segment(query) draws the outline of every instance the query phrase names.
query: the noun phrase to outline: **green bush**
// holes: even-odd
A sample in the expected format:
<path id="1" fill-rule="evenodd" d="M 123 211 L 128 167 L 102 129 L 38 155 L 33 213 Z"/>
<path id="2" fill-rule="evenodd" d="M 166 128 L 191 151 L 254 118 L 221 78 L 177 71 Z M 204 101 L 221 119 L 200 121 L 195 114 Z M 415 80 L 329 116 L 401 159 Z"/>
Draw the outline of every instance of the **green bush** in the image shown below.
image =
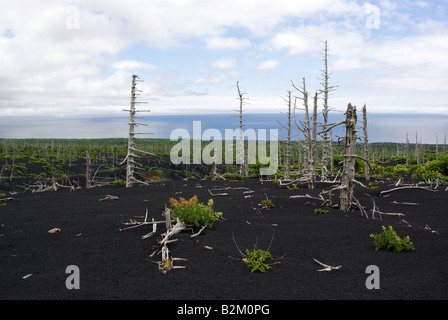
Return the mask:
<path id="1" fill-rule="evenodd" d="M 375 247 L 375 251 L 384 248 L 391 250 L 396 253 L 404 250 L 408 251 L 409 250 L 415 250 L 413 243 L 410 240 L 409 235 L 402 239 L 398 236 L 391 226 L 388 227 L 382 226 L 382 233 L 378 234 L 373 234 L 369 235 L 374 239 L 373 243 Z"/>
<path id="2" fill-rule="evenodd" d="M 405 165 L 399 164 L 397 164 L 393 169 L 393 173 L 397 175 L 402 176 L 404 174 L 408 173 L 408 169 Z"/>
<path id="3" fill-rule="evenodd" d="M 369 185 L 368 189 L 371 190 L 377 190 L 379 186 L 379 181 L 372 181 L 374 182 L 370 182 Z"/>
<path id="4" fill-rule="evenodd" d="M 112 182 L 112 183 L 117 186 L 123 186 L 124 182 L 122 181 L 124 180 L 118 179 Z"/>
<path id="5" fill-rule="evenodd" d="M 314 211 L 314 214 L 326 214 L 330 211 L 324 209 L 318 208 L 317 207 Z"/>
<path id="6" fill-rule="evenodd" d="M 180 221 L 197 226 L 198 227 L 203 226 L 207 226 L 211 227 L 213 223 L 222 216 L 222 212 L 214 212 L 213 207 L 214 202 L 211 198 L 206 205 L 198 201 L 197 195 L 188 200 L 188 201 L 181 197 L 179 200 L 172 198 L 169 199 L 172 209 L 172 216 L 179 218 Z"/>
<path id="7" fill-rule="evenodd" d="M 226 179 L 242 180 L 245 178 L 241 175 L 236 173 L 227 173 L 229 172 L 222 174 L 222 177 Z"/>
<path id="8" fill-rule="evenodd" d="M 274 208 L 275 206 L 272 202 L 271 200 L 267 199 L 266 200 L 262 200 L 260 204 L 260 206 L 262 206 L 264 208 Z"/>
<path id="9" fill-rule="evenodd" d="M 257 270 L 263 273 L 266 273 L 271 267 L 267 264 L 265 264 L 265 261 L 269 259 L 271 260 L 273 259 L 271 255 L 268 251 L 261 250 L 259 249 L 251 251 L 247 249 L 246 250 L 246 257 L 241 260 L 246 263 L 247 267 L 251 270 L 251 273 Z"/>

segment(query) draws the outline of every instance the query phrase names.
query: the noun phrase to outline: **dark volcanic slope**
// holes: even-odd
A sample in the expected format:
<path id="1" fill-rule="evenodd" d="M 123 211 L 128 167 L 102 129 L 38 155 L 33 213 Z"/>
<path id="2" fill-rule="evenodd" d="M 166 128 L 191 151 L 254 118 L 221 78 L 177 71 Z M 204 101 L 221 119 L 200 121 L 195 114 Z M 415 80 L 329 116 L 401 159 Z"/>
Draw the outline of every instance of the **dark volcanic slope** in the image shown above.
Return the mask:
<path id="1" fill-rule="evenodd" d="M 403 212 L 405 223 L 395 216 L 384 216 L 382 221 L 363 218 L 359 211 L 342 212 L 331 208 L 328 214 L 317 215 L 312 212 L 322 203 L 311 198 L 289 199 L 289 195 L 300 194 L 316 195 L 323 189 L 331 186 L 318 183 L 316 190 L 290 190 L 257 180 L 235 181 L 209 181 L 191 180 L 154 183 L 148 186 L 94 188 L 86 190 L 17 194 L 15 200 L 0 208 L 0 299 L 272 299 L 276 300 L 297 299 L 448 299 L 448 270 L 446 266 L 448 255 L 448 193 L 441 189 L 437 192 L 414 189 L 391 192 L 388 197 L 379 197 L 379 191 L 365 191 L 357 186 L 357 197 L 369 212 L 372 207 L 372 199 L 363 193 L 370 193 L 382 212 Z M 165 231 L 161 224 L 156 235 L 142 241 L 141 236 L 151 231 L 150 225 L 120 232 L 123 223 L 133 219 L 141 220 L 147 208 L 149 219 L 163 220 L 162 212 L 170 197 L 190 197 L 196 194 L 203 203 L 213 197 L 216 210 L 223 212 L 225 219 L 191 240 L 189 230 L 178 235 L 179 241 L 169 246 L 173 256 L 189 259 L 176 264 L 187 266 L 161 275 L 155 263 L 148 258 L 160 233 Z M 370 234 L 381 232 L 381 225 L 392 225 L 402 237 L 409 235 L 417 250 L 397 254 L 383 249 L 375 253 Z M 275 231 L 270 251 L 275 258 L 285 257 L 265 274 L 257 272 L 251 273 L 243 263 L 234 259 L 240 256 L 231 234 L 242 251 L 253 248 L 268 249 L 273 232 Z M 80 290 L 68 290 L 64 284 L 68 276 L 65 271 L 68 265 L 77 265 L 80 271 Z M 377 265 L 380 271 L 380 290 L 368 290 L 365 285 L 368 265 Z M 334 266 L 343 265 L 337 272 L 316 272 L 321 268 L 312 258 Z M 261 209 L 257 204 L 267 197 L 277 206 L 269 210 Z M 98 201 L 106 195 L 117 195 L 120 200 Z M 49 235 L 48 230 L 57 227 L 63 232 Z M 210 196 L 209 189 L 215 194 L 226 192 L 228 196 Z M 418 205 L 394 204 L 393 202 L 417 202 Z M 382 183 L 381 189 L 389 189 L 393 186 Z M 159 260 L 161 256 L 153 256 L 153 261 Z M 438 233 L 432 233 L 427 226 Z"/>

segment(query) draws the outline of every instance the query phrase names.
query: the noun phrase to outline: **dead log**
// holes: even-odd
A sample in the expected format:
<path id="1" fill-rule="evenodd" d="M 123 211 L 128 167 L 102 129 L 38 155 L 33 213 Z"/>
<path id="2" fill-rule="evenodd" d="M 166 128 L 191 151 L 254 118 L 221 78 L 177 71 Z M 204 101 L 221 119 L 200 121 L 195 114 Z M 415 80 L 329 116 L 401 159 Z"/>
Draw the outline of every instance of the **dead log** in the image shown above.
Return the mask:
<path id="1" fill-rule="evenodd" d="M 339 206 L 342 211 L 347 211 L 350 207 L 353 194 L 355 172 L 356 140 L 356 124 L 357 122 L 356 107 L 354 107 L 350 104 L 348 104 L 345 123 L 346 129 L 345 141 L 344 146 L 344 159 L 339 200 Z"/>

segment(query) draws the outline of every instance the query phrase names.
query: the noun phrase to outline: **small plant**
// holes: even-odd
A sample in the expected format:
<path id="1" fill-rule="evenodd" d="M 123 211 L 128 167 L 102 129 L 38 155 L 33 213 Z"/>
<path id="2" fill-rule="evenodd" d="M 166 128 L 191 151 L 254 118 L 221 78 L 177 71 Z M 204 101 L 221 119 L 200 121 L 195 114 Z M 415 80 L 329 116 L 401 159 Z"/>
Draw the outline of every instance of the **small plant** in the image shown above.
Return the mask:
<path id="1" fill-rule="evenodd" d="M 271 200 L 267 199 L 266 200 L 262 200 L 260 204 L 260 206 L 267 209 L 274 208 L 275 206 L 272 202 Z"/>
<path id="2" fill-rule="evenodd" d="M 112 182 L 115 186 L 123 186 L 124 182 L 122 181 L 124 180 L 118 179 Z"/>
<path id="3" fill-rule="evenodd" d="M 321 208 L 317 208 L 314 210 L 314 214 L 326 214 L 330 211 Z"/>
<path id="4" fill-rule="evenodd" d="M 222 177 L 225 179 L 240 180 L 244 180 L 244 177 L 242 175 L 235 173 L 231 173 L 227 172 L 223 174 L 222 173 Z"/>
<path id="5" fill-rule="evenodd" d="M 391 226 L 388 227 L 382 226 L 382 233 L 378 234 L 371 234 L 370 237 L 374 239 L 373 243 L 375 247 L 375 251 L 384 248 L 391 250 L 396 253 L 404 250 L 408 251 L 411 250 L 415 250 L 413 243 L 410 240 L 409 235 L 402 239 L 398 236 Z"/>
<path id="6" fill-rule="evenodd" d="M 243 262 L 246 263 L 247 267 L 251 270 L 251 273 L 258 270 L 259 271 L 263 273 L 266 273 L 271 267 L 267 264 L 265 264 L 265 261 L 269 259 L 269 261 L 273 259 L 271 255 L 268 251 L 266 251 L 259 249 L 251 251 L 248 249 L 246 249 L 246 253 L 245 258 L 242 259 Z"/>
<path id="7" fill-rule="evenodd" d="M 211 227 L 213 223 L 222 216 L 222 212 L 215 212 L 213 209 L 213 199 L 210 199 L 206 205 L 198 201 L 197 196 L 193 196 L 191 199 L 187 200 L 181 197 L 179 200 L 172 198 L 169 199 L 172 208 L 172 216 L 179 218 L 180 221 L 197 226 L 198 227 L 203 226 L 207 226 Z"/>
<path id="8" fill-rule="evenodd" d="M 379 181 L 373 181 L 375 182 L 370 182 L 368 188 L 370 190 L 377 190 L 379 186 Z"/>
<path id="9" fill-rule="evenodd" d="M 297 185 L 298 184 L 292 184 L 292 186 L 288 186 L 286 187 L 290 190 L 295 190 L 299 189 Z"/>
<path id="10" fill-rule="evenodd" d="M 273 185 L 277 186 L 280 185 L 280 180 L 273 180 L 272 182 L 272 186 Z"/>
<path id="11" fill-rule="evenodd" d="M 271 246 L 274 239 L 274 232 L 273 230 L 271 241 L 269 247 L 265 250 L 258 249 L 255 244 L 252 252 L 247 248 L 245 254 L 241 251 L 238 245 L 235 240 L 233 233 L 232 232 L 232 237 L 238 251 L 240 255 L 240 259 L 236 259 L 231 257 L 230 258 L 244 262 L 251 272 L 258 271 L 265 273 L 270 269 L 272 265 L 281 263 L 280 262 L 284 255 L 278 259 L 274 259 L 269 251 L 270 251 Z M 273 262 L 267 263 L 268 260 Z"/>

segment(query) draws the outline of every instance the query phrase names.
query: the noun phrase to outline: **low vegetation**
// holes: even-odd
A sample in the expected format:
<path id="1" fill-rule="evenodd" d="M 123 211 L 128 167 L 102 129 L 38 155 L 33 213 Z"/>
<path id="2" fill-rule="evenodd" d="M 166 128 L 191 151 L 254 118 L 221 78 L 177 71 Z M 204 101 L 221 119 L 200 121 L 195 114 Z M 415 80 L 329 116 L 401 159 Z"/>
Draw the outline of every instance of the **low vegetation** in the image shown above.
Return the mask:
<path id="1" fill-rule="evenodd" d="M 172 216 L 179 218 L 180 221 L 191 225 L 195 225 L 196 227 L 207 226 L 211 227 L 214 222 L 222 216 L 222 212 L 215 212 L 213 208 L 214 201 L 211 198 L 206 205 L 200 202 L 199 203 L 197 196 L 194 196 L 188 200 L 181 197 L 179 200 L 172 198 L 169 199 L 172 208 L 171 211 Z"/>
<path id="2" fill-rule="evenodd" d="M 375 251 L 377 251 L 384 248 L 392 251 L 398 253 L 404 250 L 407 251 L 411 250 L 415 250 L 413 243 L 410 240 L 409 235 L 404 238 L 400 238 L 395 231 L 392 226 L 386 227 L 382 225 L 382 232 L 379 234 L 373 234 L 369 235 L 374 239 L 373 243 L 375 247 Z"/>

